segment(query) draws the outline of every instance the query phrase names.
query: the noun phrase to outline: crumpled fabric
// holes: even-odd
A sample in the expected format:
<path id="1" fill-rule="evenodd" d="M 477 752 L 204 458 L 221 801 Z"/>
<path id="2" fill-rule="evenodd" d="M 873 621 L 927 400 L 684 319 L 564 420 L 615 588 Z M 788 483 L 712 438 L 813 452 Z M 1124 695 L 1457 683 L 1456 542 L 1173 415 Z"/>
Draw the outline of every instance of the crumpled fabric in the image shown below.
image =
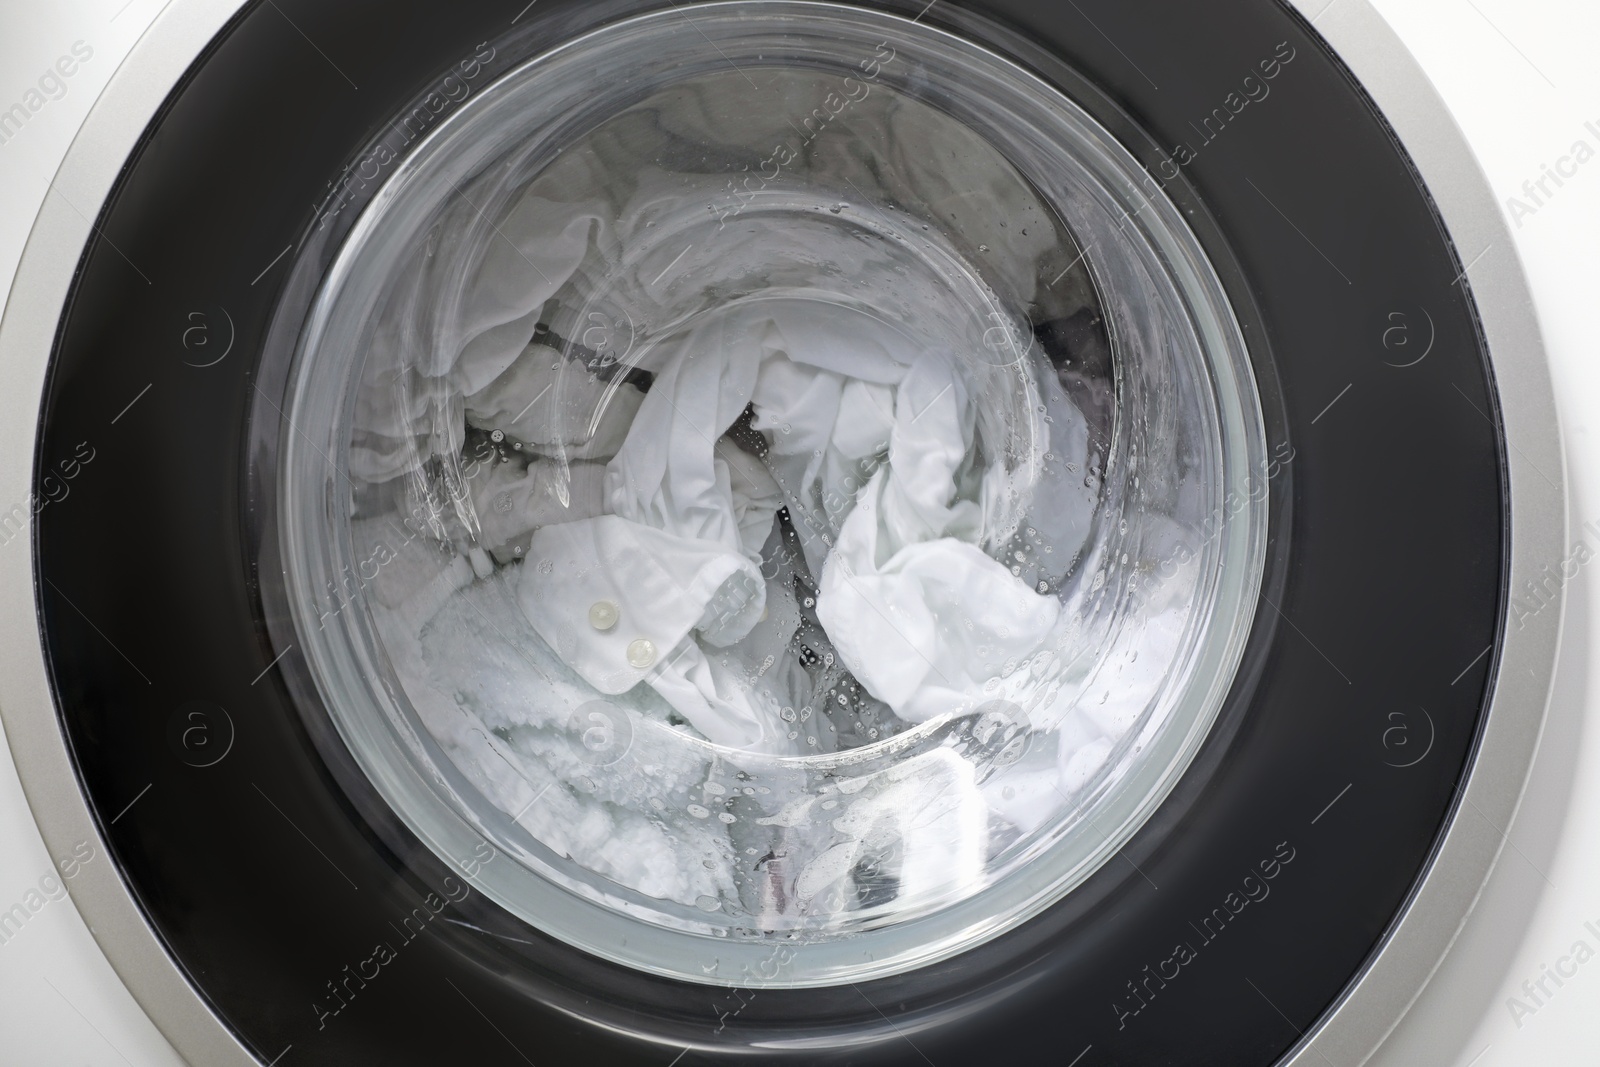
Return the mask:
<path id="1" fill-rule="evenodd" d="M 798 753 L 779 714 L 786 695 L 765 684 L 745 685 L 717 650 L 740 644 L 767 612 L 761 553 L 779 506 L 792 506 L 812 568 L 821 574 L 818 616 L 854 676 L 904 720 L 915 722 L 976 707 L 985 681 L 1038 647 L 1058 622 L 1060 601 L 1028 588 L 981 548 L 996 504 L 987 490 L 1003 480 L 998 459 L 982 465 L 975 447 L 977 396 L 957 355 L 937 350 L 907 351 L 903 337 L 863 316 L 858 323 L 825 306 L 762 302 L 713 317 L 674 344 L 605 475 L 606 514 L 543 527 L 533 535 L 518 595 L 533 629 L 600 693 L 619 694 L 644 681 L 704 735 L 720 745 L 770 754 Z M 772 472 L 722 437 L 748 407 L 755 429 L 771 436 Z M 600 603 L 618 608 L 618 623 L 601 630 L 588 622 L 588 612 Z M 652 654 L 633 657 L 644 641 Z"/>
<path id="2" fill-rule="evenodd" d="M 603 131 L 554 160 L 527 186 L 493 199 L 469 187 L 449 203 L 431 228 L 423 253 L 403 265 L 369 348 L 353 420 L 357 439 L 350 458 L 352 475 L 371 481 L 397 477 L 416 454 L 417 431 L 432 424 L 429 411 L 484 388 L 517 361 L 551 299 L 574 277 L 613 274 L 619 249 L 628 249 L 655 222 L 661 205 L 695 196 L 729 214 L 725 238 L 736 241 L 750 179 L 763 177 L 750 149 L 795 141 L 789 114 L 804 114 L 833 87 L 795 71 L 765 71 L 762 79 L 775 99 L 751 108 L 748 82 L 731 70 L 666 89 L 609 122 Z M 876 89 L 840 115 L 840 130 L 807 140 L 791 169 L 815 185 L 831 185 L 849 199 L 901 205 L 906 213 L 928 219 L 958 242 L 961 254 L 1020 302 L 1035 305 L 1043 319 L 1065 318 L 1084 298 L 1067 283 L 1038 289 L 1039 265 L 1058 242 L 1050 210 L 980 135 L 896 94 Z M 727 166 L 728 178 L 638 164 L 649 155 Z M 676 253 L 672 250 L 658 263 L 629 264 L 647 280 Z M 869 131 L 875 149 L 863 154 L 855 140 Z"/>
<path id="3" fill-rule="evenodd" d="M 935 344 L 843 306 L 783 298 L 706 308 L 687 329 L 625 356 L 644 378 L 585 367 L 533 336 L 568 292 L 610 287 L 645 305 L 671 285 L 674 248 L 649 246 L 648 235 L 681 201 L 726 199 L 721 179 L 645 166 L 613 144 L 657 137 L 663 147 L 788 137 L 726 130 L 745 89 L 731 78 L 667 92 L 583 148 L 564 153 L 528 186 L 495 200 L 471 185 L 440 214 L 422 254 L 401 266 L 392 298 L 380 314 L 356 393 L 348 468 L 356 481 L 393 489 L 428 540 L 408 544 L 380 578 L 391 656 L 423 723 L 477 787 L 555 851 L 637 890 L 683 903 L 736 897 L 734 840 L 760 842 L 742 821 L 720 834 L 693 802 L 708 765 L 676 742 L 681 729 L 750 756 L 808 755 L 838 746 L 821 717 L 800 719 L 828 684 L 794 655 L 816 625 L 858 685 L 899 719 L 887 731 L 1005 700 L 1058 740 L 1037 747 L 1001 792 L 950 751 L 936 748 L 859 784 L 816 845 L 771 863 L 760 911 L 813 910 L 865 854 L 893 844 L 903 857 L 900 896 L 913 897 L 980 877 L 992 811 L 1029 830 L 1060 802 L 1062 783 L 1086 783 L 1129 722 L 1067 717 L 1059 649 L 1069 623 L 1050 587 L 1070 570 L 1094 518 L 1086 423 L 1040 354 L 1000 367 L 979 340 L 989 322 Z M 845 117 L 890 132 L 900 165 L 885 170 L 825 138 L 810 149 L 809 177 L 935 221 L 968 258 L 1049 314 L 1062 294 L 1035 288 L 1039 260 L 1055 245 L 1046 211 L 1026 184 L 998 181 L 980 140 L 936 162 L 918 155 L 934 120 L 885 92 L 870 97 Z M 567 735 L 567 714 L 598 697 L 613 701 L 635 731 L 629 772 L 585 776 Z M 805 273 L 771 266 L 765 232 L 738 216 L 717 238 L 729 275 L 763 269 L 776 293 L 799 287 Z M 524 461 L 459 468 L 467 435 L 495 431 Z M 612 321 L 569 339 L 602 351 L 632 343 Z M 831 264 L 846 278 L 875 269 L 866 243 Z M 1054 555 L 1009 558 L 1022 530 Z M 1023 398 L 998 416 L 997 382 Z M 704 868 L 678 862 L 686 848 L 705 856 Z M 1009 417 L 1016 440 L 993 433 Z"/>

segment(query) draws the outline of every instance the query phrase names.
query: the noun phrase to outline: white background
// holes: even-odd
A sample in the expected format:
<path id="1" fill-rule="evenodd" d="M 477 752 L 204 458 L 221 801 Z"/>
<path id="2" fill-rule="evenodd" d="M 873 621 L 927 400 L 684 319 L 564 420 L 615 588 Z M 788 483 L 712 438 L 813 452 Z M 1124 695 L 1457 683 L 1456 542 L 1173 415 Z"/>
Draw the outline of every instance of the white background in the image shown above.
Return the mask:
<path id="1" fill-rule="evenodd" d="M 1478 155 L 1502 207 L 1514 195 L 1537 209 L 1510 224 L 1545 333 L 1567 445 L 1573 517 L 1570 534 L 1600 552 L 1600 535 L 1580 531 L 1581 522 L 1600 519 L 1600 351 L 1600 157 L 1590 161 L 1537 206 L 1522 189 L 1583 140 L 1600 153 L 1600 4 L 1589 0 L 1370 0 L 1407 43 L 1437 87 Z M 1596 568 L 1588 566 L 1571 585 L 1561 665 L 1544 742 L 1505 853 L 1450 957 L 1373 1064 L 1379 1067 L 1562 1067 L 1600 1063 L 1600 955 L 1537 1002 L 1521 990 L 1582 940 L 1600 954 L 1600 940 L 1584 923 L 1600 928 L 1600 681 L 1588 667 L 1600 638 L 1590 624 Z M 0 950 L 0 1067 L 71 1065 L 150 1067 L 180 1063 L 109 969 L 69 899 L 50 903 Z M 162 0 L 0 0 L 0 112 L 20 101 L 45 70 L 80 40 L 94 50 L 58 99 L 51 100 L 0 148 L 0 291 L 7 291 L 36 210 L 79 124 L 125 52 L 162 7 Z M 18 902 L 54 864 L 32 822 L 7 749 L 0 747 L 0 912 Z M 1506 1001 L 1516 996 L 1535 1011 L 1515 1021 Z"/>

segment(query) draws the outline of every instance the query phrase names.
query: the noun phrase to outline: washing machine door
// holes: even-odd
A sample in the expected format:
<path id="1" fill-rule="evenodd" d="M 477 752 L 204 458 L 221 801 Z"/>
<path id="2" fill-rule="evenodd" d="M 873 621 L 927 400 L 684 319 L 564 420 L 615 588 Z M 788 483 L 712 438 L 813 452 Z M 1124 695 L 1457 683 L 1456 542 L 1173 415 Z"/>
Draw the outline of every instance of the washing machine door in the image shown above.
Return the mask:
<path id="1" fill-rule="evenodd" d="M 1 332 L 17 493 L 0 570 L 10 628 L 0 709 L 49 841 L 97 833 L 115 863 L 85 868 L 71 889 L 123 977 L 178 1048 L 197 1063 L 292 1063 L 1259 1064 L 1360 1061 L 1433 969 L 1498 851 L 1539 728 L 1560 611 L 1561 466 L 1539 347 L 1509 244 L 1439 105 L 1366 5 L 1351 0 L 1318 31 L 1284 5 L 763 0 L 321 5 L 268 1 L 219 20 L 217 4 L 174 4 L 111 87 L 62 174 L 96 218 L 45 211 Z"/>

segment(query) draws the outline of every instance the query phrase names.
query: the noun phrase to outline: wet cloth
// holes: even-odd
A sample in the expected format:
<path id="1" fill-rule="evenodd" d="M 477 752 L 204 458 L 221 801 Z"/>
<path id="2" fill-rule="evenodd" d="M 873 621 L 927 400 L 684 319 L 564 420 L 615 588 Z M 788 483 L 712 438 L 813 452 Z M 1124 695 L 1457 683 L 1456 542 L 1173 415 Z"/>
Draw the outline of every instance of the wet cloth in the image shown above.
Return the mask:
<path id="1" fill-rule="evenodd" d="M 791 507 L 811 568 L 822 577 L 817 613 L 844 662 L 868 691 L 910 722 L 973 709 L 1004 664 L 1036 649 L 1058 621 L 1059 601 L 1028 588 L 982 549 L 996 471 L 983 469 L 976 452 L 976 396 L 956 356 L 936 350 L 908 351 L 901 335 L 864 317 L 858 323 L 824 305 L 765 302 L 713 317 L 674 344 L 605 475 L 606 514 L 543 527 L 533 535 L 518 597 L 534 630 L 598 692 L 614 695 L 648 683 L 708 739 L 731 747 L 776 754 L 804 749 L 790 742 L 779 710 L 798 699 L 775 684 L 782 672 L 745 686 L 749 662 L 734 665 L 719 651 L 740 646 L 770 614 L 761 558 L 778 507 Z M 754 429 L 768 436 L 769 469 L 722 437 L 748 407 Z M 787 643 L 787 635 L 761 634 L 761 647 Z"/>

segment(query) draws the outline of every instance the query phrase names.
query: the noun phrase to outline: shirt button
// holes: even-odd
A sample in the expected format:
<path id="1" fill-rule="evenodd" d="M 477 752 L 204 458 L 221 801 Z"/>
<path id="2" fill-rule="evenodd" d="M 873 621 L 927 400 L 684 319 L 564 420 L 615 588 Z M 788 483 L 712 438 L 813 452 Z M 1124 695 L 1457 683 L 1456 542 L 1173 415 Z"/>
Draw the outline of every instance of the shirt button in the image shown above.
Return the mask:
<path id="1" fill-rule="evenodd" d="M 594 603 L 588 610 L 588 619 L 592 627 L 598 631 L 608 631 L 616 625 L 619 619 L 619 610 L 616 604 L 607 600 L 602 600 Z"/>
<path id="2" fill-rule="evenodd" d="M 650 640 L 640 638 L 633 641 L 628 645 L 626 652 L 627 662 L 636 669 L 646 669 L 654 663 L 656 658 L 656 648 Z"/>

